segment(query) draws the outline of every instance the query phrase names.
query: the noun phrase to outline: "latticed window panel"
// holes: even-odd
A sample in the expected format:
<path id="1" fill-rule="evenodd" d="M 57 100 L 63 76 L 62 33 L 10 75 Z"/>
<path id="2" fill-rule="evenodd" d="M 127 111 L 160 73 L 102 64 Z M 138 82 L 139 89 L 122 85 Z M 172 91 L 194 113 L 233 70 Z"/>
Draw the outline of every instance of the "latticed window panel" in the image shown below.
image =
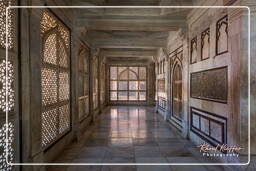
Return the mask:
<path id="1" fill-rule="evenodd" d="M 13 118 L 15 102 L 14 85 L 14 66 L 13 61 L 7 61 L 1 57 L 0 60 L 0 115 L 3 116 L 6 114 L 3 112 L 12 111 L 8 114 L 13 119 L 6 124 L 3 121 L 5 117 L 0 117 L 0 171 L 9 171 L 13 169 L 13 166 L 6 164 L 9 163 L 13 163 L 15 156 L 15 141 L 14 134 L 15 130 L 13 122 L 15 118 Z M 8 9 L 8 12 L 6 16 L 6 11 L 7 7 L 11 5 L 15 5 L 15 0 L 0 0 L 0 48 L 9 49 L 14 49 L 14 25 L 15 9 Z M 6 154 L 8 158 L 6 161 Z M 6 138 L 6 133 L 8 135 Z M 7 23 L 6 21 L 7 18 Z M 6 101 L 7 98 L 7 103 Z"/>
<path id="2" fill-rule="evenodd" d="M 70 124 L 70 108 L 69 104 L 65 104 L 67 105 L 64 105 L 60 107 L 59 108 L 59 133 L 61 134 L 68 130 L 69 130 Z"/>
<path id="3" fill-rule="evenodd" d="M 70 102 L 70 69 L 69 71 L 70 64 L 69 60 L 70 48 L 70 44 L 69 39 L 70 33 L 68 29 L 55 17 L 47 11 L 44 11 L 42 17 L 41 25 L 41 29 L 43 45 L 43 50 L 41 74 L 42 106 L 42 146 L 46 147 L 56 141 L 59 137 L 70 129 L 70 108 L 69 110 Z"/>
<path id="4" fill-rule="evenodd" d="M 64 46 L 65 46 L 63 42 L 61 41 L 59 41 L 59 46 L 60 44 L 59 49 L 59 54 L 60 52 L 59 56 L 60 56 L 59 64 L 61 67 L 68 68 L 68 55 Z"/>
<path id="5" fill-rule="evenodd" d="M 0 103 L 0 111 L 5 112 L 6 112 L 6 110 L 10 111 L 14 109 L 14 68 L 12 62 L 4 60 L 0 60 Z M 6 64 L 7 66 L 7 82 L 6 79 Z M 6 103 L 6 95 L 8 99 L 8 103 Z"/>
<path id="6" fill-rule="evenodd" d="M 42 142 L 44 146 L 48 144 L 57 138 L 57 117 L 58 113 L 57 112 L 57 108 L 46 111 L 42 113 Z"/>
<path id="7" fill-rule="evenodd" d="M 44 59 L 43 57 L 44 62 L 57 65 L 57 46 L 56 48 L 57 42 L 57 37 L 56 33 L 52 33 L 54 34 L 49 35 L 46 40 L 44 46 Z"/>
<path id="8" fill-rule="evenodd" d="M 48 12 L 44 12 L 42 17 L 41 24 L 41 32 L 42 34 L 56 27 L 57 26 L 57 22 Z"/>
<path id="9" fill-rule="evenodd" d="M 8 12 L 8 19 L 7 17 L 8 22 L 7 31 L 6 28 L 6 8 L 11 5 L 14 5 L 14 0 L 0 0 L 0 46 L 4 48 L 6 48 L 8 47 L 9 49 L 13 48 L 14 44 L 14 9 L 9 9 Z M 8 41 L 8 46 L 6 46 L 6 30 L 8 33 L 7 37 Z"/>
<path id="10" fill-rule="evenodd" d="M 70 95 L 69 92 L 70 92 L 69 81 L 70 83 L 69 78 L 69 73 L 67 72 L 60 72 L 59 77 L 59 100 L 63 101 L 64 100 L 68 100 Z"/>
<path id="11" fill-rule="evenodd" d="M 14 125 L 10 122 L 9 121 L 8 125 L 6 123 L 1 125 L 0 132 L 0 171 L 8 171 L 12 170 L 13 167 L 12 166 L 7 164 L 6 158 L 6 154 L 8 154 L 8 162 L 10 163 L 14 161 Z M 8 138 L 7 140 L 6 133 L 8 133 Z M 7 125 L 8 126 L 8 130 L 7 127 Z"/>
<path id="12" fill-rule="evenodd" d="M 47 68 L 42 68 L 41 74 L 41 78 L 42 94 L 42 105 L 45 106 L 51 104 L 53 104 L 57 102 L 57 72 L 55 70 Z"/>
<path id="13" fill-rule="evenodd" d="M 68 47 L 69 49 L 70 41 L 69 39 L 70 35 L 69 30 L 64 26 L 61 24 L 58 25 L 58 30 L 61 36 L 65 43 L 67 49 Z"/>

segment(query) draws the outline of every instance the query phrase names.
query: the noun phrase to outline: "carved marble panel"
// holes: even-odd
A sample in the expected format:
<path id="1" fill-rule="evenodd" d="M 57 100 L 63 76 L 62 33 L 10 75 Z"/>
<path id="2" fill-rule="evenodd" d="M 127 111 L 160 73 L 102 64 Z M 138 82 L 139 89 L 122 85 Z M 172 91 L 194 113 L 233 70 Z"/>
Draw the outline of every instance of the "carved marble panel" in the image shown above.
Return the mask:
<path id="1" fill-rule="evenodd" d="M 192 107 L 191 106 L 190 115 L 190 130 L 195 134 L 210 144 L 214 146 L 218 144 L 226 144 L 227 142 L 227 118 L 224 117 L 217 114 L 212 113 L 205 111 Z"/>
<path id="2" fill-rule="evenodd" d="M 227 103 L 228 87 L 228 71 L 227 67 L 220 67 L 222 68 L 217 68 L 209 70 L 202 71 L 194 73 L 191 73 L 190 88 L 191 97 L 200 99 L 213 101 L 223 103 Z"/>

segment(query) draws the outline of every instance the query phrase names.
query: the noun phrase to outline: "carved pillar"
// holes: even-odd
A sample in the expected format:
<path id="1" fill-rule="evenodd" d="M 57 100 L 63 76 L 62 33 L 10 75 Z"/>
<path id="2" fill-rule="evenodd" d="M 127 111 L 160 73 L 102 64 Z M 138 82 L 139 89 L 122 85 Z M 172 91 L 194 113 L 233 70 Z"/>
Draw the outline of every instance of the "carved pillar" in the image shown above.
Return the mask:
<path id="1" fill-rule="evenodd" d="M 229 46 L 231 46 L 232 62 L 232 73 L 231 78 L 233 86 L 234 85 L 232 102 L 231 103 L 233 104 L 232 109 L 234 112 L 229 115 L 229 117 L 232 123 L 230 129 L 232 133 L 232 136 L 230 135 L 234 142 L 240 141 L 239 145 L 245 149 L 241 152 L 244 154 L 248 154 L 248 94 L 248 29 L 248 25 L 247 10 L 237 9 L 228 10 L 229 22 Z M 236 133 L 239 132 L 239 134 Z"/>
<path id="2" fill-rule="evenodd" d="M 30 81 L 31 81 L 30 88 L 30 121 L 31 127 L 30 125 L 31 149 L 31 154 L 30 154 L 33 162 L 40 162 L 44 161 L 44 155 L 42 150 L 41 141 L 41 86 L 41 54 L 42 56 L 41 47 L 41 30 L 39 29 L 41 26 L 41 22 L 42 10 L 34 9 L 33 9 L 31 13 L 30 20 L 30 42 L 29 46 L 30 52 L 30 66 L 31 70 Z M 37 94 L 37 96 L 33 96 L 33 94 Z M 34 168 L 36 170 L 40 168 Z"/>
<path id="3" fill-rule="evenodd" d="M 155 87 L 153 88 L 156 88 L 152 91 L 154 91 L 154 95 L 155 106 L 155 112 L 158 113 L 158 98 L 157 93 L 158 91 L 157 76 L 158 72 L 157 71 L 158 68 L 156 67 L 158 66 L 157 63 L 157 57 L 155 56 L 153 56 L 152 59 L 154 62 L 154 67 L 155 65 L 154 70 L 154 81 Z M 157 95 L 157 98 L 155 98 L 156 97 Z"/>
<path id="4" fill-rule="evenodd" d="M 104 68 L 100 67 L 102 66 L 103 59 L 99 51 L 98 56 L 98 64 L 97 66 L 98 70 L 97 68 L 98 76 L 98 103 L 99 113 L 101 113 L 102 106 L 101 101 L 101 83 L 102 85 L 101 80 L 101 74 L 103 73 L 102 70 Z"/>
<path id="5" fill-rule="evenodd" d="M 250 94 L 251 95 L 250 108 L 251 118 L 250 116 L 251 130 L 251 145 L 254 144 L 256 144 L 256 132 L 252 130 L 256 130 L 256 124 L 252 124 L 255 123 L 256 123 L 256 105 L 255 107 L 256 101 L 256 93 L 255 89 L 256 85 L 256 67 L 252 67 L 256 65 L 256 24 L 256 2 L 252 0 L 251 1 L 251 8 L 250 6 L 251 14 L 251 33 L 250 39 L 251 45 L 251 58 L 250 64 L 251 62 L 250 73 L 250 84 L 251 89 Z M 251 146 L 251 154 L 256 154 L 256 149 L 255 145 L 253 146 Z"/>
<path id="6" fill-rule="evenodd" d="M 171 112 L 171 87 L 170 89 L 171 85 L 171 71 L 170 60 L 168 57 L 166 60 L 166 68 L 165 81 L 166 79 L 165 83 L 166 87 L 165 86 L 167 96 L 166 101 L 167 99 L 167 105 L 166 107 L 165 118 L 163 119 L 168 120 L 170 118 Z"/>

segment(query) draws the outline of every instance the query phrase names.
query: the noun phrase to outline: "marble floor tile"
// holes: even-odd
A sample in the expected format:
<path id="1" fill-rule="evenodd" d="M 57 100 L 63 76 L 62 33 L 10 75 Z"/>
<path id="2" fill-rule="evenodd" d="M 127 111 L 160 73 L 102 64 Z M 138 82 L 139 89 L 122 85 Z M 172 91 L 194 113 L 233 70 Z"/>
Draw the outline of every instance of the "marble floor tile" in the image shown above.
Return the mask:
<path id="1" fill-rule="evenodd" d="M 161 157 L 162 155 L 158 146 L 136 146 L 134 147 L 136 159 L 138 157 Z"/>
<path id="2" fill-rule="evenodd" d="M 59 163 L 67 161 L 75 163 L 119 163 L 123 164 L 132 163 L 156 163 L 199 162 L 203 163 L 213 159 L 204 159 L 195 145 L 183 137 L 171 126 L 163 120 L 163 117 L 155 113 L 153 107 L 133 106 L 110 106 L 105 108 L 101 114 L 89 130 L 86 136 L 79 138 L 80 141 L 70 144 L 56 160 Z M 156 165 L 152 166 L 142 165 L 120 165 L 116 166 L 112 165 L 92 165 L 80 166 L 68 166 L 64 167 L 58 166 L 52 166 L 48 167 L 47 171 L 120 171 L 171 171 L 175 170 L 180 171 L 186 170 L 191 171 L 202 171 L 206 170 L 213 171 L 222 171 L 230 169 L 219 166 L 182 166 Z M 254 165 L 250 167 L 246 167 L 247 170 L 252 170 L 256 167 Z"/>

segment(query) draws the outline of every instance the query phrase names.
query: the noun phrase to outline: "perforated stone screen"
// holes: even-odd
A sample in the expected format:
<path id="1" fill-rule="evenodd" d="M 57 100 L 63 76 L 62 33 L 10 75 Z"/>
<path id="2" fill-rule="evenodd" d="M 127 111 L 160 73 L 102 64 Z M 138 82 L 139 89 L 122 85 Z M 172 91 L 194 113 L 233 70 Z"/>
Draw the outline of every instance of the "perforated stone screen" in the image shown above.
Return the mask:
<path id="1" fill-rule="evenodd" d="M 4 48 L 8 47 L 6 45 L 6 8 L 11 5 L 14 5 L 14 0 L 0 0 L 0 46 Z M 8 36 L 7 34 L 8 40 L 8 44 L 9 42 L 8 48 L 11 49 L 13 48 L 14 44 L 14 29 L 13 25 L 14 19 L 14 9 L 9 9 L 8 12 L 8 16 L 7 21 L 8 19 L 8 27 L 7 25 L 8 32 Z"/>
<path id="2" fill-rule="evenodd" d="M 41 29 L 43 49 L 41 74 L 42 116 L 42 146 L 46 147 L 54 142 L 64 134 L 70 130 L 70 120 L 71 116 L 70 111 L 70 63 L 69 59 L 70 53 L 70 32 L 68 28 L 59 20 L 48 11 L 44 11 L 42 16 L 41 25 Z"/>

